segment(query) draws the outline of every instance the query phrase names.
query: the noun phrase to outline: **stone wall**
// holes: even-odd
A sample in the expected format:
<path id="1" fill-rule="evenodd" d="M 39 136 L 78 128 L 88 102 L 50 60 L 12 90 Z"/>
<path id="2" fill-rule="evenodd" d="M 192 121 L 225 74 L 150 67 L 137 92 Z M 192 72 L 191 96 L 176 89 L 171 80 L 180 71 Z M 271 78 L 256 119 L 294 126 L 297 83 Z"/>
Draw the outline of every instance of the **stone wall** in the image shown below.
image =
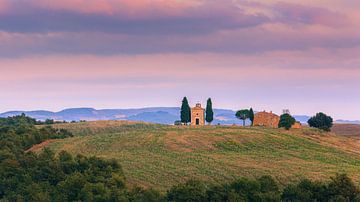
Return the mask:
<path id="1" fill-rule="evenodd" d="M 292 126 L 291 128 L 294 129 L 301 129 L 302 127 L 301 123 L 299 122 L 295 122 Z"/>

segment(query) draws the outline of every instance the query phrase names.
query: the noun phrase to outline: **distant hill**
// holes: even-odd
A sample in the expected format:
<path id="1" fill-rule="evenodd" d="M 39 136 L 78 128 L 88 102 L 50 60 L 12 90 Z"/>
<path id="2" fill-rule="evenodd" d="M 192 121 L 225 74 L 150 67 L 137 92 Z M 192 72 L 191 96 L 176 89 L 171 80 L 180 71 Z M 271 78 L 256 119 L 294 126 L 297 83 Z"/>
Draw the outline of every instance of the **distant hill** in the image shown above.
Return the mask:
<path id="1" fill-rule="evenodd" d="M 360 121 L 358 120 L 353 121 L 351 120 L 336 120 L 336 123 L 343 124 L 360 124 Z"/>
<path id="2" fill-rule="evenodd" d="M 0 117 L 6 117 L 18 115 L 24 113 L 28 116 L 32 117 L 38 120 L 52 119 L 62 121 L 74 121 L 85 120 L 89 121 L 104 120 L 126 120 L 141 121 L 153 123 L 168 124 L 172 124 L 179 119 L 180 113 L 180 108 L 176 107 L 152 107 L 150 108 L 128 109 L 103 109 L 99 110 L 92 108 L 75 108 L 65 109 L 58 112 L 54 112 L 42 110 L 32 111 L 11 111 L 0 114 Z M 214 109 L 214 113 L 215 115 L 213 124 L 229 125 L 233 124 L 237 124 L 241 123 L 235 116 L 235 111 L 226 109 Z M 305 115 L 294 115 L 295 119 L 305 124 L 310 117 Z M 338 120 L 337 123 L 345 123 L 360 124 L 360 121 L 348 121 Z"/>
<path id="3" fill-rule="evenodd" d="M 29 116 L 39 120 L 51 119 L 63 121 L 74 121 L 85 120 L 89 121 L 102 120 L 128 120 L 149 122 L 153 123 L 168 124 L 173 124 L 177 120 L 179 120 L 180 114 L 180 108 L 174 107 L 154 107 L 152 108 L 126 109 L 105 109 L 99 110 L 91 108 L 76 108 L 66 109 L 58 112 L 44 111 L 11 111 L 0 114 L 0 117 L 5 117 L 19 115 L 23 113 Z M 215 117 L 214 124 L 230 124 L 239 123 L 239 120 L 234 116 L 235 112 L 231 110 L 221 109 L 214 109 Z"/>

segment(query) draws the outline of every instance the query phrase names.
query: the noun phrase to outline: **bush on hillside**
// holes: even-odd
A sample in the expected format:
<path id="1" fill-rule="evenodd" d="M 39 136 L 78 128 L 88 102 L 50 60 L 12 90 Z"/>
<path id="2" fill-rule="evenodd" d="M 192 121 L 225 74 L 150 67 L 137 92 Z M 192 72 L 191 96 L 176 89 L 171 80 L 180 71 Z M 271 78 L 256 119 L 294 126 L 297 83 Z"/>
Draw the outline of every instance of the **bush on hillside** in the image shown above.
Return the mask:
<path id="1" fill-rule="evenodd" d="M 333 121 L 332 117 L 328 116 L 325 114 L 321 112 L 319 113 L 318 113 L 314 116 L 309 119 L 308 122 L 309 126 L 312 127 L 318 128 L 325 131 L 330 131 L 332 126 L 333 126 Z"/>
<path id="2" fill-rule="evenodd" d="M 206 192 L 207 188 L 202 182 L 194 180 L 190 180 L 184 184 L 180 184 L 173 187 L 169 190 L 166 197 L 168 201 L 178 202 L 189 201 L 198 202 L 207 201 Z"/>
<path id="3" fill-rule="evenodd" d="M 292 126 L 293 125 L 294 125 L 296 121 L 294 117 L 293 117 L 289 114 L 285 113 L 280 116 L 280 120 L 278 126 L 279 128 L 283 128 L 282 127 L 286 129 L 287 130 L 289 130 Z"/>

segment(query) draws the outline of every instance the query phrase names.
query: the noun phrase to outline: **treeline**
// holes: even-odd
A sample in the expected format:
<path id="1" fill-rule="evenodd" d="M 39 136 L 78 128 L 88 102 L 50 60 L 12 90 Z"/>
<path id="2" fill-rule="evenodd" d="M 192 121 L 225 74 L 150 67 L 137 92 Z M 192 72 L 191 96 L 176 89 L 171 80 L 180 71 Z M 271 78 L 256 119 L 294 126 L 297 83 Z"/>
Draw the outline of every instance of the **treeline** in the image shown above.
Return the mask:
<path id="1" fill-rule="evenodd" d="M 106 160 L 94 157 L 86 157 L 79 155 L 75 157 L 66 152 L 62 152 L 55 157 L 54 153 L 47 149 L 38 155 L 31 152 L 25 152 L 28 148 L 45 140 L 72 137 L 71 133 L 62 129 L 55 129 L 48 126 L 39 128 L 35 127 L 36 121 L 37 120 L 21 115 L 13 117 L 0 119 L 0 201 L 64 201 L 122 201 L 127 200 L 128 196 L 125 188 L 125 178 L 120 165 L 116 161 L 110 160 Z"/>
<path id="2" fill-rule="evenodd" d="M 35 125 L 37 123 L 35 119 L 25 116 L 23 113 L 22 115 L 6 118 L 0 118 L 0 137 L 1 149 L 8 149 L 13 151 L 16 150 L 25 150 L 36 144 L 38 144 L 48 139 L 60 139 L 73 136 L 71 132 L 63 129 L 55 129 L 49 126 L 43 127 L 40 129 L 36 128 Z"/>
<path id="3" fill-rule="evenodd" d="M 36 121 L 36 125 L 50 125 L 55 124 L 70 123 L 77 123 L 77 121 L 74 120 L 70 122 L 64 121 L 66 120 L 60 121 L 56 121 L 52 119 L 47 119 L 44 121 L 38 120 Z M 78 122 L 86 122 L 86 120 L 79 120 Z"/>
<path id="4" fill-rule="evenodd" d="M 163 200 L 166 201 L 174 201 L 178 202 L 183 201 L 197 201 L 201 202 L 210 201 L 214 201 L 218 202 L 225 201 L 257 201 L 261 202 L 294 201 L 315 201 L 319 202 L 336 201 L 343 201 L 356 202 L 360 201 L 360 191 L 354 184 L 349 177 L 344 174 L 334 176 L 329 182 L 316 182 L 306 179 L 302 180 L 298 183 L 288 185 L 283 189 L 281 190 L 273 178 L 269 176 L 264 176 L 254 180 L 243 178 L 235 181 L 231 183 L 227 183 L 222 185 L 217 185 L 209 186 L 199 181 L 190 181 L 184 184 L 175 186 L 169 190 Z"/>
<path id="5" fill-rule="evenodd" d="M 126 186 L 124 173 L 120 165 L 114 160 L 106 160 L 96 157 L 74 156 L 64 151 L 56 155 L 46 148 L 41 154 L 23 152 L 33 145 L 50 138 L 64 138 L 73 136 L 65 130 L 57 130 L 50 127 L 36 128 L 34 120 L 25 116 L 18 116 L 12 118 L 0 119 L 0 201 L 34 201 L 38 202 L 47 201 L 105 201 L 154 202 L 171 201 L 175 202 L 186 201 L 200 202 L 207 201 L 302 201 L 360 201 L 360 191 L 347 175 L 337 175 L 328 182 L 315 182 L 308 180 L 303 180 L 298 183 L 287 185 L 284 189 L 280 189 L 278 183 L 269 176 L 264 176 L 258 179 L 241 178 L 232 182 L 219 185 L 213 185 L 194 180 L 174 186 L 164 194 L 152 189 L 130 188 Z"/>

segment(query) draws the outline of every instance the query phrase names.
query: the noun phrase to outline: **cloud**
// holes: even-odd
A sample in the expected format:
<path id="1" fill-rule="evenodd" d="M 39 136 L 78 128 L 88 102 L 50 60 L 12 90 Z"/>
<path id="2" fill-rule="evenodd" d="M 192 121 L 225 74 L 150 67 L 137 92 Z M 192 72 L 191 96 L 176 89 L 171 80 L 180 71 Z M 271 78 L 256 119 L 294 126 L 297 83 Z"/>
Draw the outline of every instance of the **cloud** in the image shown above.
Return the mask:
<path id="1" fill-rule="evenodd" d="M 273 6 L 274 10 L 279 14 L 276 18 L 279 22 L 282 22 L 290 24 L 296 23 L 309 24 L 315 24 L 328 26 L 333 27 L 342 27 L 348 24 L 348 20 L 346 15 L 341 13 L 331 11 L 325 8 L 318 7 L 306 6 L 298 4 L 279 2 Z"/>
<path id="2" fill-rule="evenodd" d="M 1 19 L 0 30 L 7 32 L 34 33 L 57 32 L 103 32 L 116 34 L 145 35 L 179 35 L 186 34 L 191 35 L 211 33 L 224 30 L 231 30 L 258 26 L 273 23 L 281 23 L 295 26 L 299 23 L 307 25 L 319 25 L 335 27 L 347 25 L 349 20 L 345 14 L 320 7 L 282 2 L 270 4 L 256 2 L 233 0 L 194 0 L 190 1 L 162 0 L 141 0 L 137 1 L 125 0 L 29 0 L 1 0 L 0 5 L 0 15 Z"/>
<path id="3" fill-rule="evenodd" d="M 97 1 L 91 0 L 90 2 L 79 0 L 73 2 L 67 1 L 48 1 L 32 0 L 27 2 L 23 1 L 15 0 L 9 12 L 3 13 L 1 17 L 3 22 L 0 25 L 0 30 L 11 32 L 31 33 L 38 32 L 66 32 L 93 31 L 113 33 L 147 35 L 152 34 L 201 34 L 223 29 L 231 29 L 243 27 L 255 26 L 269 21 L 267 17 L 259 14 L 255 15 L 247 14 L 229 1 L 221 4 L 210 3 L 194 4 L 197 6 L 185 6 L 185 3 L 175 3 L 176 1 L 153 1 L 142 1 L 134 3 L 130 3 L 130 1 Z M 91 8 L 100 9 L 99 12 Z"/>
<path id="4" fill-rule="evenodd" d="M 275 2 L 227 0 L 196 0 L 190 1 L 160 0 L 151 1 L 147 0 L 134 1 L 122 0 L 0 0 L 0 7 L 4 8 L 0 13 L 1 22 L 0 27 L 0 58 L 47 54 L 84 54 L 105 55 L 130 54 L 185 53 L 207 52 L 253 54 L 271 51 L 304 51 L 316 48 L 334 49 L 359 47 L 360 43 L 360 30 L 353 24 L 356 14 L 341 9 L 334 11 L 324 6 L 319 8 L 319 4 L 304 3 L 300 5 L 287 2 Z"/>
<path id="5" fill-rule="evenodd" d="M 22 33 L 0 32 L 0 42 L 3 44 L 0 47 L 0 58 L 13 57 L 22 57 L 28 55 L 76 54 L 108 55 L 127 54 L 125 55 L 169 53 L 195 53 L 202 52 L 219 53 L 242 54 L 256 54 L 277 51 L 308 51 L 312 49 L 323 49 L 334 52 L 343 49 L 352 49 L 360 47 L 360 30 L 355 27 L 349 27 L 340 29 L 318 25 L 306 25 L 290 26 L 279 23 L 275 24 L 271 23 L 254 27 L 242 28 L 231 30 L 223 30 L 200 35 L 159 35 L 155 34 L 143 35 L 136 35 L 96 32 L 58 32 L 36 33 Z"/>

